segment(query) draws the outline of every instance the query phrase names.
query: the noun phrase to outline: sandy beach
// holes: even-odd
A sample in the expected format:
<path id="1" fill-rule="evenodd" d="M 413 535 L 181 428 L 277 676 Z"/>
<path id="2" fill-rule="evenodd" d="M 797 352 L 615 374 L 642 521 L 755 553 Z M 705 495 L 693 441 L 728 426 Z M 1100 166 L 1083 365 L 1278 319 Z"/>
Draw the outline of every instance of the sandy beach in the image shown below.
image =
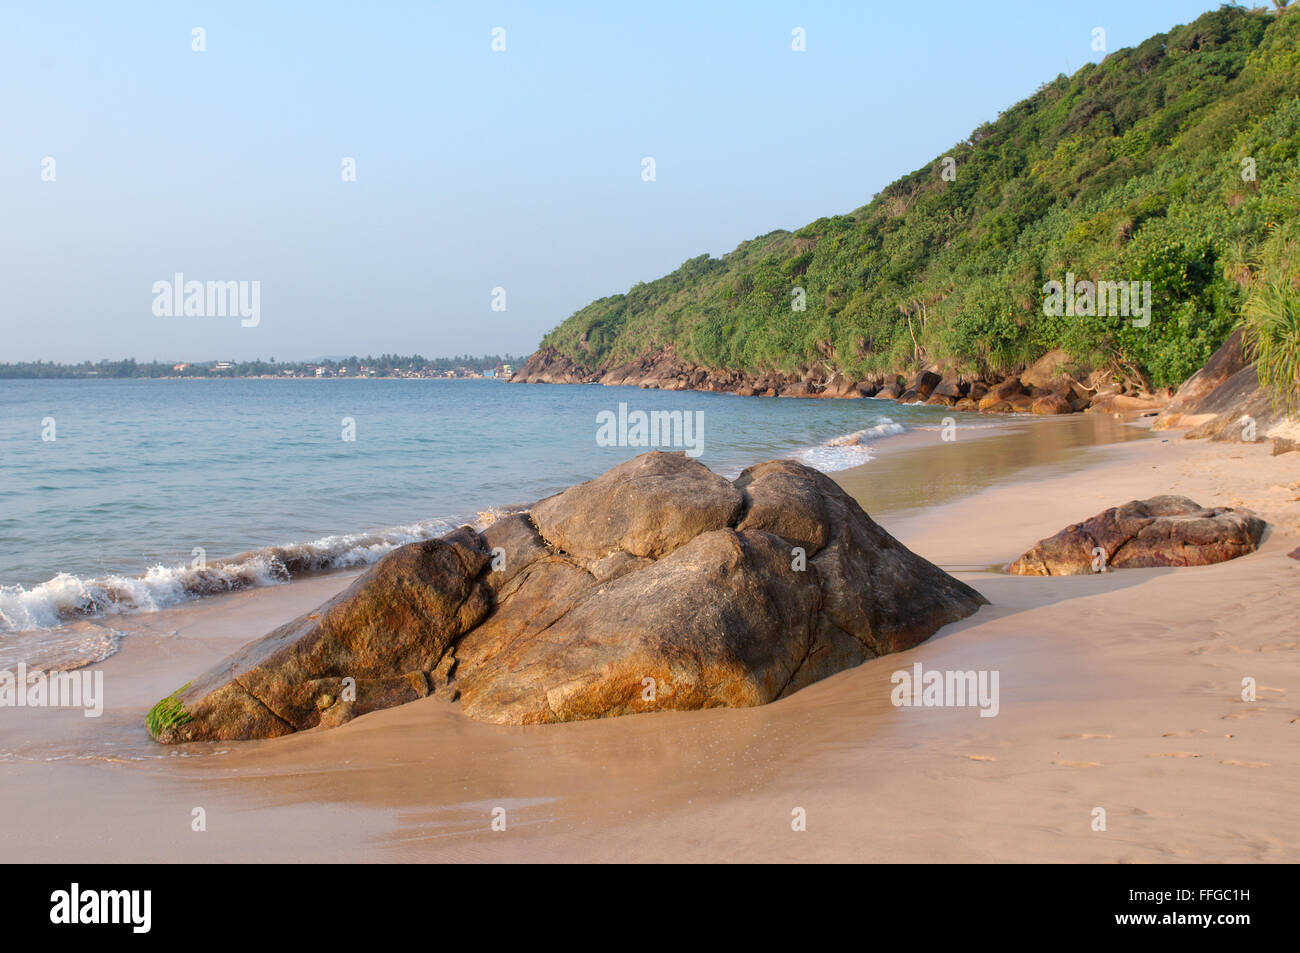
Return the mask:
<path id="1" fill-rule="evenodd" d="M 1300 455 L 1269 456 L 1268 445 L 1214 444 L 1087 415 L 1016 423 L 992 435 L 943 441 L 938 432 L 883 446 L 872 463 L 833 475 L 887 529 L 912 549 L 982 592 L 992 603 L 913 649 L 850 669 L 764 708 L 650 714 L 542 727 L 500 727 L 474 722 L 435 698 L 367 715 L 337 729 L 260 742 L 164 747 L 149 739 L 141 721 L 150 705 L 243 643 L 319 604 L 355 577 L 346 572 L 114 621 L 127 635 L 119 652 L 103 662 L 107 709 L 98 720 L 75 711 L 9 710 L 0 724 L 0 809 L 6 818 L 0 851 L 10 861 L 480 861 L 1295 862 L 1300 859 L 1300 629 L 1300 562 L 1285 555 L 1300 543 Z M 1162 493 L 1183 493 L 1204 504 L 1251 507 L 1270 524 L 1258 553 L 1205 568 L 1122 570 L 1087 577 L 1021 578 L 994 571 L 1042 538 L 1113 505 Z M 927 668 L 997 670 L 1002 694 L 997 717 L 981 718 L 975 709 L 894 708 L 890 675 L 919 663 Z M 1242 679 L 1255 679 L 1256 700 L 1242 701 Z M 204 809 L 206 831 L 191 830 L 194 808 Z M 505 831 L 491 828 L 495 808 L 505 808 Z M 806 831 L 791 830 L 797 808 L 806 814 Z"/>

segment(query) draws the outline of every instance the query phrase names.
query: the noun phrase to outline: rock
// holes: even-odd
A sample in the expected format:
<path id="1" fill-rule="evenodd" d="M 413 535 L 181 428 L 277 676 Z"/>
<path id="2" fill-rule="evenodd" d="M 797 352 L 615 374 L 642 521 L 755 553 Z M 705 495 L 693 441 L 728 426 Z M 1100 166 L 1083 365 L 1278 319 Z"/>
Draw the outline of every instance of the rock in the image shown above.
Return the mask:
<path id="1" fill-rule="evenodd" d="M 790 548 L 787 542 L 762 531 L 738 532 L 728 528 L 705 533 L 653 565 L 594 590 L 545 630 L 545 637 L 517 637 L 483 645 L 477 632 L 469 639 L 479 663 L 461 671 L 462 698 L 466 714 L 485 722 L 520 724 L 578 720 L 653 710 L 752 706 L 775 700 L 798 668 L 810 643 L 820 595 L 813 574 L 790 572 Z M 643 700 L 646 678 L 654 680 L 654 700 Z"/>
<path id="2" fill-rule="evenodd" d="M 954 402 L 963 397 L 969 392 L 970 386 L 962 380 L 960 376 L 954 372 L 946 373 L 935 387 L 932 396 L 937 396 L 947 398 Z"/>
<path id="3" fill-rule="evenodd" d="M 1291 558 L 1295 559 L 1300 560 L 1300 547 L 1297 547 L 1296 549 L 1287 554 Z"/>
<path id="4" fill-rule="evenodd" d="M 462 640 L 458 678 L 466 713 L 480 720 L 516 724 L 576 720 L 645 711 L 760 705 L 871 657 L 914 646 L 948 622 L 971 614 L 984 600 L 975 592 L 901 546 L 879 527 L 830 478 L 791 461 L 773 461 L 747 469 L 735 482 L 746 495 L 746 510 L 738 527 L 705 533 L 661 560 L 574 598 L 559 619 L 544 617 L 528 628 L 493 629 L 502 611 Z M 804 548 L 805 568 L 793 568 L 794 545 Z"/>
<path id="5" fill-rule="evenodd" d="M 825 503 L 826 487 L 810 478 L 806 468 L 790 460 L 775 460 L 748 468 L 735 480 L 735 486 L 743 492 L 745 501 L 744 515 L 737 526 L 738 530 L 763 530 L 781 537 L 794 545 L 804 547 L 809 558 L 826 546 L 830 533 L 830 523 Z"/>
<path id="6" fill-rule="evenodd" d="M 1208 412 L 1197 409 L 1211 393 L 1248 366 L 1242 348 L 1242 331 L 1238 329 L 1232 333 L 1220 348 L 1216 350 L 1204 366 L 1185 381 L 1152 425 L 1153 429 L 1160 430 L 1196 425 L 1214 417 L 1218 412 Z"/>
<path id="7" fill-rule="evenodd" d="M 1034 399 L 1031 405 L 1031 412 L 1040 415 L 1068 414 L 1074 412 L 1074 408 L 1066 398 L 1058 394 L 1048 394 Z"/>
<path id="8" fill-rule="evenodd" d="M 541 538 L 527 513 L 512 513 L 499 518 L 483 531 L 482 536 L 487 549 L 493 554 L 492 569 L 485 577 L 487 583 L 494 591 L 498 591 L 537 559 L 548 554 L 549 549 Z"/>
<path id="9" fill-rule="evenodd" d="M 462 703 L 466 715 L 488 722 L 522 724 L 604 717 L 642 711 L 764 704 L 877 655 L 909 648 L 986 603 L 978 593 L 896 542 L 827 476 L 789 460 L 751 466 L 732 484 L 681 454 L 648 453 L 520 512 L 500 518 L 480 535 L 465 527 L 446 538 L 398 548 L 324 607 L 249 645 L 155 708 L 148 721 L 151 734 L 165 742 L 271 737 L 314 727 L 331 728 L 369 711 L 427 697 Z"/>
<path id="10" fill-rule="evenodd" d="M 839 398 L 856 398 L 861 396 L 858 384 L 854 381 L 836 372 L 826 383 L 821 396 Z"/>
<path id="11" fill-rule="evenodd" d="M 1041 541 L 1007 568 L 1010 573 L 1022 575 L 1072 575 L 1092 573 L 1097 548 L 1103 549 L 1106 569 L 1197 566 L 1208 565 L 1245 555 L 1257 549 L 1265 523 L 1251 512 L 1226 507 L 1206 508 L 1185 497 L 1165 495 L 1114 507 Z"/>
<path id="12" fill-rule="evenodd" d="M 978 404 L 976 400 L 970 397 L 966 397 L 957 401 L 953 406 L 954 410 L 966 412 L 978 412 Z"/>
<path id="13" fill-rule="evenodd" d="M 1275 456 L 1290 452 L 1296 452 L 1300 451 L 1300 441 L 1284 437 L 1273 437 L 1271 456 Z"/>
<path id="14" fill-rule="evenodd" d="M 1190 428 L 1183 436 L 1230 442 L 1259 442 L 1273 437 L 1273 453 L 1285 452 L 1289 441 L 1294 441 L 1300 432 L 1300 421 L 1288 416 L 1260 386 L 1255 366 L 1246 359 L 1240 329 L 1233 333 L 1200 370 L 1182 385 L 1153 423 L 1153 429 Z"/>
<path id="15" fill-rule="evenodd" d="M 1099 394 L 1092 400 L 1087 412 L 1109 414 L 1137 414 L 1152 410 L 1159 411 L 1166 406 L 1168 400 L 1158 395 L 1134 395 L 1118 393 L 1106 394 Z"/>
<path id="16" fill-rule="evenodd" d="M 939 374 L 928 370 L 924 370 L 917 373 L 908 384 L 905 393 L 916 393 L 915 400 L 925 400 L 933 393 L 942 380 Z"/>
<path id="17" fill-rule="evenodd" d="M 989 389 L 987 393 L 979 399 L 979 409 L 983 411 L 988 410 L 1000 403 L 1008 401 L 1012 396 L 1023 394 L 1023 388 L 1018 377 L 1010 377 Z"/>
<path id="18" fill-rule="evenodd" d="M 1054 349 L 1046 353 L 1018 376 L 1024 387 L 1045 391 L 1059 392 L 1062 386 L 1069 383 L 1074 375 L 1069 374 L 1073 363 L 1068 352 L 1062 349 Z"/>
<path id="19" fill-rule="evenodd" d="M 334 705 L 320 707 L 327 695 L 334 700 L 350 696 L 342 679 L 353 678 L 356 698 L 348 700 L 348 717 L 424 697 L 431 689 L 428 676 L 455 640 L 478 624 L 493 605 L 491 592 L 478 576 L 489 560 L 476 533 L 465 527 L 444 538 L 406 545 L 385 556 L 338 597 L 235 652 L 203 676 L 157 705 L 148 720 L 157 739 L 166 742 L 227 740 L 275 736 L 314 727 Z"/>
<path id="20" fill-rule="evenodd" d="M 653 452 L 629 460 L 596 479 L 575 486 L 537 503 L 531 510 L 532 521 L 549 545 L 586 561 L 596 560 L 619 549 L 640 557 L 660 558 L 702 533 L 734 525 L 742 506 L 742 495 L 732 484 L 684 454 Z"/>

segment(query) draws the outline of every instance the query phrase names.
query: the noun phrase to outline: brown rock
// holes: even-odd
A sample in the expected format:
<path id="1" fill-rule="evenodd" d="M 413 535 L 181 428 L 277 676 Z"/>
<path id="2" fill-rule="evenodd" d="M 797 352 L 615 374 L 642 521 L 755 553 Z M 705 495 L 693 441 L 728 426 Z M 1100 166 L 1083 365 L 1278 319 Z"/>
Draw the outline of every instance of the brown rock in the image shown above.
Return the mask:
<path id="1" fill-rule="evenodd" d="M 1197 566 L 1206 565 L 1248 554 L 1257 548 L 1265 523 L 1249 511 L 1224 507 L 1206 508 L 1185 497 L 1167 495 L 1131 502 L 1108 510 L 1040 542 L 1008 567 L 1008 572 L 1023 575 L 1071 575 L 1094 573 L 1094 563 L 1107 569 Z M 1104 551 L 1104 561 L 1094 552 L 1097 548 Z"/>
<path id="2" fill-rule="evenodd" d="M 960 376 L 954 372 L 946 373 L 934 389 L 932 396 L 936 396 L 948 398 L 954 402 L 967 394 L 970 388 L 968 384 L 963 381 Z"/>
<path id="3" fill-rule="evenodd" d="M 1134 395 L 1118 393 L 1098 394 L 1092 401 L 1088 408 L 1089 413 L 1121 414 L 1138 414 L 1163 408 L 1167 402 L 1164 398 L 1157 395 Z"/>
<path id="4" fill-rule="evenodd" d="M 1046 353 L 1018 376 L 1024 387 L 1045 391 L 1059 392 L 1063 385 L 1067 383 L 1071 376 L 1070 371 L 1072 360 L 1066 350 L 1056 349 Z"/>
<path id="5" fill-rule="evenodd" d="M 1008 401 L 1012 396 L 1023 394 L 1023 388 L 1018 377 L 1009 377 L 991 388 L 979 401 L 979 409 L 983 411 L 990 410 L 997 404 Z"/>
<path id="6" fill-rule="evenodd" d="M 1049 394 L 1035 399 L 1031 405 L 1031 412 L 1040 415 L 1068 414 L 1073 412 L 1074 408 L 1066 398 L 1058 394 Z"/>
<path id="7" fill-rule="evenodd" d="M 652 566 L 590 591 L 588 596 L 545 630 L 545 637 L 502 640 L 482 662 L 460 677 L 465 713 L 484 722 L 520 724 L 578 720 L 647 711 L 752 706 L 777 699 L 806 654 L 820 597 L 814 574 L 790 572 L 790 546 L 767 532 L 724 529 L 703 534 Z M 654 679 L 654 700 L 645 701 L 646 679 Z"/>
<path id="8" fill-rule="evenodd" d="M 789 460 L 774 460 L 748 468 L 735 480 L 735 486 L 743 492 L 745 500 L 744 515 L 737 526 L 738 530 L 763 530 L 779 536 L 796 546 L 805 547 L 809 558 L 820 551 L 829 539 L 830 530 L 825 502 L 826 486 L 810 478 L 808 468 Z"/>
<path id="9" fill-rule="evenodd" d="M 839 373 L 834 373 L 826 383 L 822 392 L 822 396 L 838 398 L 855 398 L 860 396 L 857 383 Z"/>
<path id="10" fill-rule="evenodd" d="M 1217 414 L 1223 409 L 1212 411 L 1200 409 L 1200 405 L 1212 393 L 1248 366 L 1242 347 L 1242 331 L 1238 329 L 1232 333 L 1224 343 L 1210 358 L 1204 366 L 1185 381 L 1153 423 L 1153 429 L 1160 430 L 1186 426 L 1193 426 Z"/>
<path id="11" fill-rule="evenodd" d="M 465 713 L 484 721 L 519 724 L 604 717 L 641 711 L 763 704 L 876 655 L 910 647 L 985 603 L 979 594 L 897 543 L 827 476 L 791 461 L 774 461 L 749 468 L 732 485 L 681 454 L 650 453 L 489 526 L 481 536 L 464 527 L 447 538 L 396 549 L 336 600 L 245 648 L 150 713 L 150 729 L 161 742 L 266 737 L 314 727 L 333 727 L 365 712 L 427 697 L 463 702 Z M 343 679 L 355 679 L 355 699 Z"/>
<path id="12" fill-rule="evenodd" d="M 733 525 L 742 507 L 742 495 L 732 484 L 682 453 L 666 453 L 655 451 L 629 460 L 596 479 L 575 486 L 535 504 L 530 514 L 542 537 L 553 547 L 589 562 L 619 550 L 643 557 L 660 558 L 702 533 Z"/>
<path id="13" fill-rule="evenodd" d="M 667 557 L 583 595 L 556 621 L 544 617 L 531 632 L 491 632 L 492 619 L 463 639 L 459 680 L 466 713 L 481 720 L 523 724 L 599 717 L 643 711 L 762 704 L 871 657 L 917 645 L 944 624 L 972 613 L 984 602 L 979 594 L 909 551 L 881 529 L 829 477 L 790 461 L 774 461 L 749 468 L 738 480 L 748 503 L 740 528 L 703 534 Z M 792 545 L 804 547 L 805 568 L 796 570 Z M 646 699 L 647 678 L 653 686 L 652 699 Z"/>
<path id="14" fill-rule="evenodd" d="M 164 721 L 155 736 L 163 742 L 226 740 L 253 737 L 271 737 L 316 726 L 321 721 L 324 697 L 343 698 L 343 678 L 353 678 L 357 697 L 348 708 L 349 716 L 419 698 L 429 692 L 426 672 L 432 671 L 455 640 L 486 617 L 492 603 L 491 591 L 477 578 L 489 560 L 476 533 L 466 526 L 445 538 L 403 546 L 384 557 L 340 595 L 318 608 L 239 650 L 160 706 L 183 715 Z M 161 723 L 151 712 L 151 729 Z"/>
<path id="15" fill-rule="evenodd" d="M 924 370 L 917 373 L 908 384 L 906 392 L 916 394 L 915 400 L 925 400 L 934 392 L 936 387 L 940 384 L 942 379 L 939 374 L 928 370 Z"/>

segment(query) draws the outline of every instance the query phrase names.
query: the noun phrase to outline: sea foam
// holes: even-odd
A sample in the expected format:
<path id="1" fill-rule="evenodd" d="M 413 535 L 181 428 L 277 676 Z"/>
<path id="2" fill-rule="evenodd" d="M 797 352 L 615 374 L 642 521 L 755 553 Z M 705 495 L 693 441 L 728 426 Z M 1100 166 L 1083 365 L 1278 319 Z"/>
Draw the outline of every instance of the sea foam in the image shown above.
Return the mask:
<path id="1" fill-rule="evenodd" d="M 63 572 L 35 587 L 0 586 L 0 632 L 21 632 L 53 628 L 76 619 L 140 612 L 152 612 L 204 596 L 284 583 L 303 575 L 369 565 L 403 544 L 439 537 L 458 524 L 438 519 L 393 527 L 375 532 L 326 536 L 309 542 L 262 548 L 208 564 L 155 565 L 140 576 L 108 575 L 86 579 Z M 488 524 L 500 511 L 487 511 L 479 515 L 478 523 Z"/>

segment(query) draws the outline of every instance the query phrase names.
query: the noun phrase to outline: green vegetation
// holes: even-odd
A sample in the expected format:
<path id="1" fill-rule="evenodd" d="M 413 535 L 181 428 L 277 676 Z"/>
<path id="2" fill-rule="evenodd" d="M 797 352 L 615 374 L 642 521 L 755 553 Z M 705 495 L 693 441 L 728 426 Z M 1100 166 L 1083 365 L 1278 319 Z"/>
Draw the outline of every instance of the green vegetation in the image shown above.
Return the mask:
<path id="1" fill-rule="evenodd" d="M 191 686 L 191 681 L 154 705 L 146 716 L 146 726 L 151 735 L 156 738 L 169 729 L 183 725 L 193 720 L 192 715 L 186 711 L 180 701 L 179 696 Z"/>
<path id="2" fill-rule="evenodd" d="M 591 303 L 550 332 L 542 342 L 590 369 L 616 365 L 669 345 L 682 358 L 713 368 L 790 371 L 818 360 L 853 377 L 940 361 L 970 372 L 993 374 L 1061 346 L 1079 360 L 1137 376 L 1154 386 L 1176 385 L 1201 365 L 1238 322 L 1262 261 L 1272 282 L 1294 284 L 1300 269 L 1300 12 L 1225 7 L 1051 82 L 950 149 L 956 176 L 944 179 L 944 156 L 895 182 L 859 210 L 750 240 L 720 259 L 699 255 L 665 277 Z M 1139 328 L 1122 316 L 1048 316 L 1043 313 L 1043 285 L 1071 272 L 1080 278 L 1152 282 L 1151 325 Z M 791 308 L 796 287 L 806 293 L 806 311 Z"/>
<path id="3" fill-rule="evenodd" d="M 1300 292 L 1289 283 L 1270 281 L 1257 285 L 1245 308 L 1244 339 L 1248 356 L 1255 361 L 1260 386 L 1271 395 L 1275 410 L 1290 415 L 1300 412 Z"/>

